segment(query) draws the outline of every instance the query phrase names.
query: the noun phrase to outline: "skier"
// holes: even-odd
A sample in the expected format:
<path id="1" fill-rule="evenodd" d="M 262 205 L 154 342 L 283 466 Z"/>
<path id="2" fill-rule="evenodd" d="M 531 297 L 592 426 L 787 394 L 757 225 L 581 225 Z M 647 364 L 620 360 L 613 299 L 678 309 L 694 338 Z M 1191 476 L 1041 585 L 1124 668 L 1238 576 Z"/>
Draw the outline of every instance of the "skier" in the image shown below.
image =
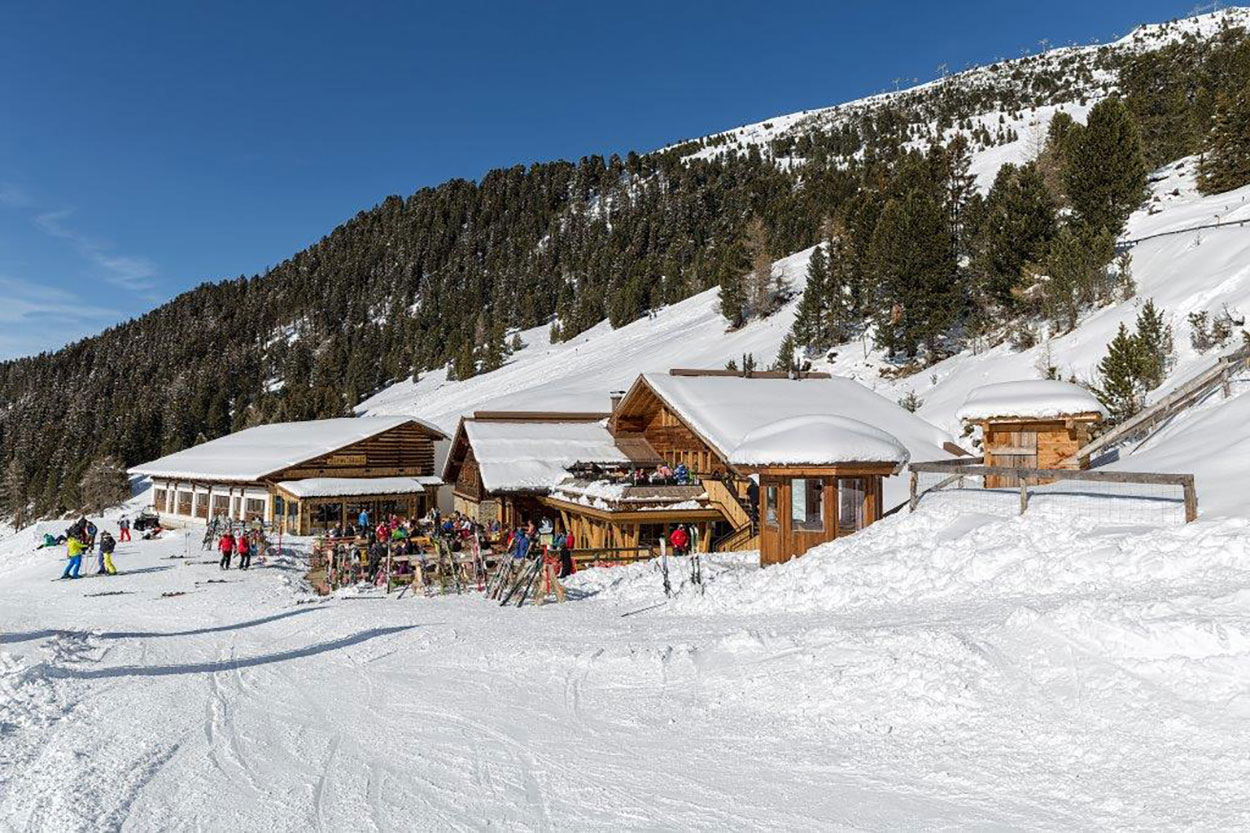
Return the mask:
<path id="1" fill-rule="evenodd" d="M 575 565 L 573 561 L 571 551 L 574 545 L 572 534 L 560 535 L 560 544 L 559 548 L 560 562 L 560 571 L 558 577 L 562 579 L 571 575 L 576 572 Z"/>
<path id="2" fill-rule="evenodd" d="M 63 579 L 77 579 L 79 576 L 84 548 L 82 541 L 75 536 L 72 535 L 67 538 L 67 551 L 68 563 L 61 577 Z"/>
<path id="3" fill-rule="evenodd" d="M 674 555 L 679 556 L 683 556 L 687 554 L 690 541 L 689 535 L 683 525 L 678 525 L 673 531 L 670 536 L 670 542 L 674 550 Z"/>
<path id="4" fill-rule="evenodd" d="M 119 521 L 119 540 L 122 542 L 128 542 L 131 540 L 130 531 L 130 522 L 127 517 L 122 517 Z"/>
<path id="5" fill-rule="evenodd" d="M 252 547 L 246 535 L 240 535 L 236 540 L 236 551 L 239 557 L 239 570 L 245 570 L 249 569 L 252 555 Z"/>
<path id="6" fill-rule="evenodd" d="M 221 570 L 229 570 L 231 561 L 236 543 L 233 535 L 228 529 L 218 542 L 218 548 L 221 553 L 221 559 L 219 565 Z M 243 538 L 243 533 L 240 533 L 240 537 Z"/>
<path id="7" fill-rule="evenodd" d="M 112 560 L 112 555 L 115 549 L 117 542 L 109 532 L 105 531 L 100 533 L 99 548 L 99 553 L 98 560 L 99 574 L 116 575 L 117 571 Z"/>
<path id="8" fill-rule="evenodd" d="M 94 548 L 96 536 L 98 531 L 94 523 L 88 520 L 85 525 L 85 539 L 83 543 L 87 550 Z"/>

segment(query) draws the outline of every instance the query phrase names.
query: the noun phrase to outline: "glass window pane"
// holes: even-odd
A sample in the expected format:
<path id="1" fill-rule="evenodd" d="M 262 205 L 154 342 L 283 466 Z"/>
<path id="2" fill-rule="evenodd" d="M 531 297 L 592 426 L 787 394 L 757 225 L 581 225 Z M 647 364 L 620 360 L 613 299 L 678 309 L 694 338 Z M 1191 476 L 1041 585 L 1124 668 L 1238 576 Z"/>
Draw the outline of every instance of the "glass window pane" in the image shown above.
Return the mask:
<path id="1" fill-rule="evenodd" d="M 823 480 L 819 478 L 796 478 L 791 480 L 791 516 L 793 528 L 808 531 L 819 531 L 823 529 Z"/>
<path id="2" fill-rule="evenodd" d="M 864 527 L 867 484 L 863 478 L 845 478 L 838 481 L 838 493 L 839 497 L 838 512 L 838 524 L 839 532 L 847 533 L 857 531 Z"/>
<path id="3" fill-rule="evenodd" d="M 765 523 L 770 526 L 775 527 L 778 525 L 778 486 L 775 484 L 768 484 L 765 489 Z"/>

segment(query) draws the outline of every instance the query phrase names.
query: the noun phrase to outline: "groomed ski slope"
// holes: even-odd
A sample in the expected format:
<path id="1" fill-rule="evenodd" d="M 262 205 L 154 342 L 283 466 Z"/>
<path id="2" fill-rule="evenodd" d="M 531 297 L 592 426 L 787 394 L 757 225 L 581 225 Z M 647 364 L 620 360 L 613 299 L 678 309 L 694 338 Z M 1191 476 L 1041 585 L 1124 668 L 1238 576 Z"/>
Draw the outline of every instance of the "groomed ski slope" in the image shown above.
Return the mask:
<path id="1" fill-rule="evenodd" d="M 677 597 L 666 605 L 621 618 L 665 601 L 655 564 L 583 572 L 570 583 L 572 602 L 541 608 L 501 608 L 476 596 L 380 598 L 373 590 L 319 600 L 300 589 L 301 549 L 246 573 L 221 573 L 195 542 L 186 560 L 183 536 L 119 546 L 120 577 L 55 583 L 60 555 L 32 551 L 35 534 L 27 530 L 0 541 L 6 578 L 0 593 L 0 830 L 526 830 L 1243 829 L 1250 819 L 1250 523 L 1236 519 L 1159 529 L 1061 526 L 1046 518 L 959 515 L 928 499 L 914 515 L 899 515 L 785 566 L 759 571 L 751 554 L 714 556 L 702 596 L 681 579 L 686 565 L 672 562 Z"/>

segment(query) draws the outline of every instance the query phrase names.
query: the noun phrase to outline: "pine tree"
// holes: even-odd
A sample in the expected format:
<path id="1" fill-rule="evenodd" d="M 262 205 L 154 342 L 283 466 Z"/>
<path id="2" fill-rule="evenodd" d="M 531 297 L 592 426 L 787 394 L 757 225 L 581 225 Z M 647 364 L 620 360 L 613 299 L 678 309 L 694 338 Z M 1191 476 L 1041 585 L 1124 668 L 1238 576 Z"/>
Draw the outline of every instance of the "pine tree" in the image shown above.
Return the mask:
<path id="1" fill-rule="evenodd" d="M 124 467 L 115 457 L 109 456 L 93 461 L 86 469 L 80 482 L 80 496 L 84 509 L 90 513 L 97 514 L 108 508 L 119 504 L 130 498 L 130 492 L 128 476 Z"/>
<path id="2" fill-rule="evenodd" d="M 774 273 L 773 261 L 768 242 L 768 232 L 761 219 L 757 215 L 748 222 L 745 234 L 745 244 L 751 266 L 747 289 L 748 293 L 748 302 L 751 314 L 760 317 L 766 317 L 775 310 L 774 302 L 776 297 L 776 282 L 778 278 Z"/>
<path id="3" fill-rule="evenodd" d="M 1145 390 L 1151 390 L 1160 386 L 1169 371 L 1173 354 L 1173 340 L 1171 327 L 1166 323 L 1162 314 L 1155 306 L 1152 299 L 1147 299 L 1139 312 L 1136 323 L 1136 339 L 1140 357 L 1138 376 Z"/>
<path id="4" fill-rule="evenodd" d="M 1205 194 L 1223 193 L 1250 183 L 1250 82 L 1235 93 L 1219 97 L 1211 127 L 1206 137 L 1199 165 L 1198 187 Z"/>
<path id="5" fill-rule="evenodd" d="M 1108 353 L 1099 363 L 1100 386 L 1094 391 L 1106 407 L 1113 423 L 1120 423 L 1141 411 L 1143 395 L 1139 372 L 1141 367 L 1141 345 L 1122 322 L 1116 336 L 1108 346 Z"/>
<path id="6" fill-rule="evenodd" d="M 1002 166 L 986 199 L 980 227 L 973 248 L 971 268 L 976 279 L 979 292 L 996 305 L 1006 307 L 1013 304 L 1013 290 L 1019 288 L 1026 264 L 1037 264 L 1043 260 L 1056 230 L 1056 207 L 1036 166 L 1031 164 L 1019 168 L 1009 163 Z"/>
<path id="7" fill-rule="evenodd" d="M 884 209 L 873 237 L 870 256 L 879 281 L 878 300 L 874 314 L 879 345 L 890 352 L 901 352 L 910 357 L 915 355 L 921 342 L 928 348 L 931 361 L 936 355 L 938 341 L 953 324 L 959 312 L 959 287 L 956 277 L 956 263 L 945 216 L 932 197 L 919 190 L 913 190 L 901 201 L 891 200 Z"/>
<path id="8" fill-rule="evenodd" d="M 814 249 L 809 259 L 807 273 L 807 283 L 798 305 L 792 332 L 795 341 L 801 346 L 819 351 L 827 349 L 830 342 L 828 330 L 829 269 L 823 243 Z"/>
<path id="9" fill-rule="evenodd" d="M 729 323 L 729 329 L 734 330 L 746 323 L 746 289 L 742 265 L 744 255 L 740 245 L 731 244 L 720 261 L 720 313 Z"/>
<path id="10" fill-rule="evenodd" d="M 795 343 L 792 335 L 787 334 L 783 339 L 780 345 L 778 354 L 774 363 L 772 369 L 778 371 L 788 372 L 796 366 L 795 357 Z"/>
<path id="11" fill-rule="evenodd" d="M 1107 98 L 1096 104 L 1090 111 L 1087 122 L 1066 153 L 1065 188 L 1076 217 L 1087 230 L 1094 232 L 1105 229 L 1115 236 L 1120 233 L 1130 213 L 1138 207 L 1145 196 L 1147 171 L 1137 128 L 1127 110 L 1118 98 Z"/>
<path id="12" fill-rule="evenodd" d="M 27 490 L 27 474 L 22 462 L 15 456 L 9 463 L 5 469 L 3 484 L 3 505 L 4 515 L 18 528 L 24 526 L 26 521 L 26 512 L 29 501 Z"/>

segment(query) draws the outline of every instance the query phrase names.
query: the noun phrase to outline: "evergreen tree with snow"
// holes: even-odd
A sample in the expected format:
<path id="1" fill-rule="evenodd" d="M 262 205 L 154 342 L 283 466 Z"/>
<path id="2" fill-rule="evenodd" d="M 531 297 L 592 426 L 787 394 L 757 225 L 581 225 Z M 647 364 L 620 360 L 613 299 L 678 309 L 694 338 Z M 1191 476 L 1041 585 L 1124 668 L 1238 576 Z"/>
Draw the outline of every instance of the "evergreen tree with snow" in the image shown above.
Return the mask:
<path id="1" fill-rule="evenodd" d="M 107 456 L 91 463 L 86 469 L 80 482 L 79 490 L 83 508 L 90 513 L 97 514 L 109 507 L 122 503 L 130 497 L 129 479 L 124 467 L 115 457 Z"/>
<path id="2" fill-rule="evenodd" d="M 874 319 L 879 347 L 914 358 L 921 343 L 928 347 L 930 361 L 935 358 L 939 340 L 953 324 L 959 312 L 960 289 L 956 277 L 956 262 L 946 219 L 941 209 L 929 194 L 916 188 L 902 200 L 890 200 L 883 210 L 872 240 L 870 257 L 878 282 Z"/>
<path id="3" fill-rule="evenodd" d="M 1210 129 L 1206 136 L 1198 169 L 1198 185 L 1203 194 L 1222 193 L 1250 184 L 1250 83 L 1233 93 L 1220 95 Z"/>
<path id="4" fill-rule="evenodd" d="M 795 357 L 795 340 L 791 334 L 787 334 L 783 339 L 779 347 L 778 354 L 774 363 L 772 369 L 776 371 L 788 372 L 796 366 Z"/>
<path id="5" fill-rule="evenodd" d="M 1071 143 L 1067 152 L 1064 182 L 1068 197 L 1076 217 L 1085 228 L 1093 232 L 1105 229 L 1118 236 L 1130 213 L 1140 205 L 1145 196 L 1147 170 L 1136 125 L 1121 101 L 1114 97 L 1101 100 L 1091 109 L 1085 126 Z"/>
<path id="6" fill-rule="evenodd" d="M 1056 205 L 1036 164 L 1028 164 L 1021 167 L 1009 163 L 1001 166 L 984 204 L 980 227 L 973 245 L 971 268 L 979 293 L 996 306 L 1009 307 L 1013 305 L 1013 292 L 1019 287 L 1026 264 L 1038 264 L 1043 261 L 1056 231 Z"/>
<path id="7" fill-rule="evenodd" d="M 1136 338 L 1139 355 L 1138 376 L 1145 390 L 1151 390 L 1160 386 L 1170 369 L 1173 355 L 1173 342 L 1172 329 L 1165 321 L 1162 312 L 1158 310 L 1151 299 L 1147 299 L 1139 312 L 1136 322 Z"/>
<path id="8" fill-rule="evenodd" d="M 1108 411 L 1110 419 L 1113 424 L 1122 422 L 1137 414 L 1142 408 L 1143 393 L 1140 379 L 1141 353 L 1139 340 L 1121 323 L 1116 336 L 1108 346 L 1108 352 L 1098 365 L 1100 384 L 1094 391 Z"/>
<path id="9" fill-rule="evenodd" d="M 819 351 L 825 349 L 829 346 L 827 309 L 829 296 L 828 279 L 828 263 L 822 243 L 813 250 L 808 262 L 806 286 L 798 304 L 795 321 L 792 330 L 794 341 L 804 347 Z"/>

